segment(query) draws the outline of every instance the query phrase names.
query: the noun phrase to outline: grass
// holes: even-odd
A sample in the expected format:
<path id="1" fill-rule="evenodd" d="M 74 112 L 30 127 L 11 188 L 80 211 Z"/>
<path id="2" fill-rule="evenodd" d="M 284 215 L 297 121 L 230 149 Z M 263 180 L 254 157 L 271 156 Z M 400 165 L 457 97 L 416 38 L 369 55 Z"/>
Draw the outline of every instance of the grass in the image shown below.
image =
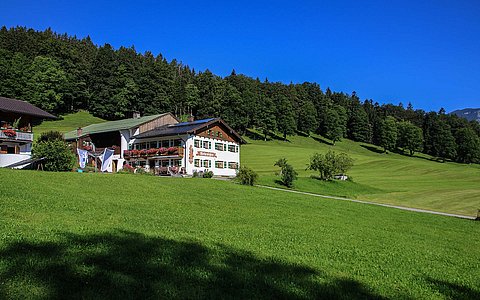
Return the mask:
<path id="1" fill-rule="evenodd" d="M 474 216 L 480 208 L 480 165 L 467 165 L 448 162 L 441 163 L 426 155 L 418 154 L 412 157 L 395 153 L 386 154 L 376 146 L 344 140 L 333 146 L 320 136 L 312 135 L 311 137 L 295 136 L 289 138 L 289 143 L 278 139 L 271 141 L 255 140 L 245 137 L 249 144 L 242 146 L 241 153 L 242 164 L 250 166 L 260 174 L 259 183 L 265 185 L 281 187 L 275 174 L 279 170 L 272 165 L 278 158 L 286 157 L 299 173 L 299 179 L 295 184 L 295 189 L 301 191 L 359 199 L 410 207 Z M 349 173 L 353 178 L 354 182 L 323 182 L 311 177 L 316 174 L 311 171 L 305 171 L 310 155 L 316 152 L 325 152 L 329 149 L 347 153 L 355 159 L 355 165 Z M 91 115 L 85 111 L 80 111 L 76 113 L 64 116 L 63 120 L 53 121 L 47 121 L 34 128 L 37 138 L 41 132 L 52 130 L 67 132 L 87 125 L 105 121 Z"/>
<path id="2" fill-rule="evenodd" d="M 260 176 L 258 183 L 271 186 L 282 187 L 275 181 L 279 179 L 275 174 L 279 168 L 272 166 L 278 158 L 286 157 L 299 174 L 299 178 L 295 184 L 295 189 L 315 193 L 340 196 L 410 207 L 474 216 L 480 208 L 480 165 L 468 165 L 449 162 L 441 163 L 426 155 L 420 154 L 413 157 L 395 153 L 386 154 L 376 146 L 366 144 L 356 143 L 345 139 L 334 146 L 320 136 L 314 135 L 310 137 L 295 136 L 290 137 L 288 142 L 280 140 L 265 141 L 246 138 L 249 143 L 241 148 L 241 158 L 242 164 L 249 166 L 258 172 Z M 324 153 L 329 149 L 347 153 L 355 159 L 355 164 L 349 173 L 355 182 L 335 182 L 325 183 L 310 177 L 316 174 L 312 171 L 305 171 L 310 156 L 316 152 Z"/>
<path id="3" fill-rule="evenodd" d="M 480 222 L 409 212 L 369 205 L 324 199 L 245 186 L 209 179 L 185 179 L 113 174 L 54 173 L 0 169 L 1 182 L 0 189 L 0 298 L 237 298 L 241 299 L 266 298 L 384 299 L 389 298 L 418 299 L 478 299 L 480 295 Z"/>
<path id="4" fill-rule="evenodd" d="M 79 112 L 63 116 L 63 119 L 59 120 L 49 121 L 44 121 L 39 126 L 34 127 L 35 137 L 39 137 L 41 133 L 48 131 L 58 131 L 64 133 L 75 130 L 79 127 L 84 127 L 88 125 L 98 123 L 105 122 L 102 118 L 95 117 L 86 111 L 79 111 Z"/>

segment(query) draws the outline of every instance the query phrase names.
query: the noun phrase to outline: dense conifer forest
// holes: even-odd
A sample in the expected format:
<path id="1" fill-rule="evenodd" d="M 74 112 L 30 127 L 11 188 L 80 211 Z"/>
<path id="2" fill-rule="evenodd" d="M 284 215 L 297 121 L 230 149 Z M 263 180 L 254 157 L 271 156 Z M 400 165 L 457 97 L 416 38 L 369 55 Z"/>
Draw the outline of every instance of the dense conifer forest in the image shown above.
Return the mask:
<path id="1" fill-rule="evenodd" d="M 208 70 L 198 71 L 174 59 L 169 61 L 160 54 L 156 56 L 152 52 L 138 53 L 133 46 L 115 49 L 109 44 L 96 46 L 89 37 L 79 38 L 65 34 L 57 34 L 50 29 L 39 31 L 22 27 L 11 28 L 1 27 L 0 32 L 0 96 L 26 100 L 50 112 L 60 115 L 84 109 L 99 117 L 112 120 L 130 117 L 136 110 L 143 115 L 170 111 L 180 117 L 192 114 L 195 118 L 220 117 L 244 135 L 250 128 L 254 128 L 266 138 L 278 132 L 285 140 L 288 135 L 317 133 L 331 140 L 332 144 L 343 138 L 382 146 L 385 151 L 402 151 L 412 156 L 415 152 L 423 152 L 444 160 L 449 159 L 465 163 L 480 163 L 480 123 L 466 120 L 447 113 L 442 109 L 438 112 L 426 112 L 411 105 L 380 104 L 371 99 L 361 100 L 357 94 L 332 91 L 328 88 L 324 90 L 316 83 L 287 84 L 254 78 L 233 72 L 223 79 Z"/>

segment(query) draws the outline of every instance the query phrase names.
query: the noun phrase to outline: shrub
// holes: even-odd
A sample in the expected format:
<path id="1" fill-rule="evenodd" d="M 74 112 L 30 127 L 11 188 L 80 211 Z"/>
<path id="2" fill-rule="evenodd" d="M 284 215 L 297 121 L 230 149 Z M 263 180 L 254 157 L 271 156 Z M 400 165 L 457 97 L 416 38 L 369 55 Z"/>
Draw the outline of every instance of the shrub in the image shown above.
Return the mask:
<path id="1" fill-rule="evenodd" d="M 332 180 L 336 174 L 340 174 L 344 175 L 353 165 L 353 160 L 350 156 L 345 153 L 341 153 L 337 155 L 334 151 L 329 150 L 325 155 L 320 154 L 316 153 L 310 158 L 310 162 L 308 166 L 307 165 L 307 170 L 314 170 L 319 172 L 320 179 L 325 180 Z"/>
<path id="2" fill-rule="evenodd" d="M 60 141 L 64 141 L 64 139 L 63 134 L 57 131 L 48 131 L 43 133 L 42 133 L 38 139 L 37 142 L 45 142 L 58 140 Z"/>
<path id="3" fill-rule="evenodd" d="M 143 168 L 137 168 L 135 172 L 135 174 L 142 175 L 155 175 L 152 173 L 147 171 Z"/>
<path id="4" fill-rule="evenodd" d="M 236 179 L 242 184 L 244 185 L 248 185 L 253 186 L 257 180 L 258 179 L 258 175 L 256 172 L 249 168 L 244 166 L 241 166 L 237 173 Z"/>
<path id="5" fill-rule="evenodd" d="M 32 151 L 34 158 L 44 158 L 43 165 L 45 171 L 54 171 L 58 172 L 65 171 L 71 171 L 75 164 L 76 160 L 75 156 L 69 146 L 63 140 L 55 139 L 44 139 L 41 141 L 37 141 L 34 145 Z"/>
<path id="6" fill-rule="evenodd" d="M 134 174 L 135 170 L 136 169 L 129 164 L 125 164 L 121 170 L 116 173 L 123 174 Z"/>
<path id="7" fill-rule="evenodd" d="M 274 165 L 274 166 L 278 166 L 282 169 L 281 170 L 279 175 L 281 176 L 281 183 L 286 186 L 290 188 L 293 187 L 293 181 L 297 179 L 298 174 L 290 164 L 288 164 L 286 158 L 280 158 Z"/>
<path id="8" fill-rule="evenodd" d="M 203 173 L 203 178 L 212 178 L 214 174 L 212 171 L 207 171 Z"/>

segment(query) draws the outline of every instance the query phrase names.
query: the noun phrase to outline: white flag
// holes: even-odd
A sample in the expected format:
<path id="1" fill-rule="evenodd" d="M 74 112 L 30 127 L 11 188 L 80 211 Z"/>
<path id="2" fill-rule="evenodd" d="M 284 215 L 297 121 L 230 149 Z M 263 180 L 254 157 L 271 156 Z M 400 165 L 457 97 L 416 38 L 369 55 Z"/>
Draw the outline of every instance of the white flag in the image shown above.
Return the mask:
<path id="1" fill-rule="evenodd" d="M 81 149 L 77 149 L 77 151 L 79 158 L 79 165 L 81 169 L 85 168 L 88 157 L 88 151 Z"/>
<path id="2" fill-rule="evenodd" d="M 105 149 L 100 159 L 102 162 L 101 171 L 103 172 L 108 170 L 110 166 L 111 169 L 112 157 L 113 159 L 114 150 L 109 149 Z"/>

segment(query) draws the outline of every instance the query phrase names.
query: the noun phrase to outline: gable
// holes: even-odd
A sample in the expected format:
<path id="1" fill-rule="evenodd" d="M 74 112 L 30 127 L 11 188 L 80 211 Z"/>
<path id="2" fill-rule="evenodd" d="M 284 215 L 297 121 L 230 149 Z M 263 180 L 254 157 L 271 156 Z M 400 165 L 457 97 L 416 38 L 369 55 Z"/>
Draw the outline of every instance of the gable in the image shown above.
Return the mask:
<path id="1" fill-rule="evenodd" d="M 168 114 L 165 114 L 160 117 L 150 121 L 139 126 L 139 133 L 143 133 L 166 125 L 170 125 L 177 124 L 179 121 L 170 113 L 166 113 Z"/>
<path id="2" fill-rule="evenodd" d="M 233 133 L 233 130 L 230 129 L 225 126 L 221 122 L 217 122 L 215 123 L 210 126 L 202 128 L 196 132 L 196 135 L 199 136 L 219 140 L 238 143 L 241 143 L 241 139 L 240 141 Z"/>

